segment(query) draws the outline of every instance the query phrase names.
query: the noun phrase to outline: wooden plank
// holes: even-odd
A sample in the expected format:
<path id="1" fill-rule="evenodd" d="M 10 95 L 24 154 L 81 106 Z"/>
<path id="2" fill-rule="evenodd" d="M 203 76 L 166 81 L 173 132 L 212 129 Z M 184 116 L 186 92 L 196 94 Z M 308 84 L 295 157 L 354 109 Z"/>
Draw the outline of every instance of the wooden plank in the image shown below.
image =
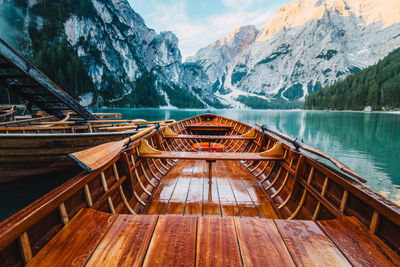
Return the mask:
<path id="1" fill-rule="evenodd" d="M 221 206 L 222 216 L 225 217 L 239 217 L 240 215 L 238 207 L 236 203 L 237 202 L 224 202 L 220 204 L 222 205 Z"/>
<path id="2" fill-rule="evenodd" d="M 313 221 L 274 220 L 281 235 L 293 259 L 297 266 L 352 266 L 345 257 L 329 238 L 323 233 Z"/>
<path id="3" fill-rule="evenodd" d="M 191 179 L 189 191 L 187 197 L 187 202 L 191 202 L 202 201 L 203 193 L 203 180 L 202 178 L 198 178 L 192 177 Z"/>
<path id="4" fill-rule="evenodd" d="M 265 202 L 263 203 L 255 203 L 257 209 L 259 213 L 261 218 L 277 219 L 279 218 L 271 203 L 269 202 Z"/>
<path id="5" fill-rule="evenodd" d="M 174 202 L 170 201 L 168 204 L 165 214 L 168 215 L 183 215 L 185 203 L 183 202 Z"/>
<path id="6" fill-rule="evenodd" d="M 184 152 L 168 151 L 164 151 L 159 154 L 150 154 L 152 153 L 145 154 L 141 154 L 140 157 L 147 158 L 173 159 L 184 159 L 205 160 L 283 160 L 283 157 L 275 156 L 271 156 L 265 157 L 260 155 L 260 153 L 251 153 L 219 152 Z"/>
<path id="7" fill-rule="evenodd" d="M 201 216 L 202 214 L 202 203 L 200 202 L 187 202 L 185 206 L 185 207 L 184 215 L 194 215 Z"/>
<path id="8" fill-rule="evenodd" d="M 166 138 L 175 139 L 193 139 L 212 140 L 248 140 L 255 139 L 255 137 L 243 137 L 240 135 L 230 135 L 232 136 L 226 135 L 180 135 L 176 136 L 166 136 Z"/>
<path id="9" fill-rule="evenodd" d="M 236 200 L 232 190 L 232 188 L 229 181 L 227 177 L 223 178 L 219 178 L 214 178 L 218 181 L 215 182 L 218 184 L 218 188 L 219 196 L 221 202 L 235 202 Z"/>
<path id="10" fill-rule="evenodd" d="M 273 221 L 271 220 L 245 219 L 238 219 L 234 219 L 240 247 L 240 251 L 245 266 L 295 266 L 295 265 Z"/>
<path id="11" fill-rule="evenodd" d="M 233 220 L 233 218 L 223 218 L 199 217 L 198 220 L 197 243 L 196 250 L 196 266 L 240 266 L 242 265 L 239 252 L 239 248 Z"/>
<path id="12" fill-rule="evenodd" d="M 102 241 L 92 255 L 86 266 L 140 266 L 146 253 L 149 244 L 157 221 L 157 216 L 143 216 L 119 215 L 110 229 Z"/>
<path id="13" fill-rule="evenodd" d="M 163 216 L 160 216 L 158 221 L 144 261 L 144 266 L 194 266 L 195 262 L 196 231 L 197 217 L 164 216 Z"/>
<path id="14" fill-rule="evenodd" d="M 237 202 L 251 202 L 252 200 L 246 188 L 243 184 L 241 180 L 234 179 L 230 179 L 230 182 L 232 186 L 232 190 L 234 195 Z"/>
<path id="15" fill-rule="evenodd" d="M 153 199 L 149 206 L 145 212 L 144 214 L 155 215 L 163 215 L 165 212 L 168 204 L 168 200 L 159 200 Z"/>
<path id="16" fill-rule="evenodd" d="M 253 202 L 237 202 L 237 203 L 241 217 L 259 217 L 259 214 Z"/>
<path id="17" fill-rule="evenodd" d="M 101 212 L 91 209 L 82 209 L 54 238 L 50 240 L 28 264 L 28 266 L 42 266 L 44 262 L 48 266 L 71 266 L 75 265 L 77 266 L 84 265 L 93 251 L 94 251 L 116 218 L 118 216 Z"/>
<path id="18" fill-rule="evenodd" d="M 190 182 L 190 178 L 184 178 L 181 176 L 178 181 L 176 185 L 173 193 L 171 197 L 170 201 L 177 202 L 183 202 L 183 204 L 186 200 L 189 188 Z"/>
<path id="19" fill-rule="evenodd" d="M 344 218 L 322 221 L 317 221 L 320 226 L 335 243 L 337 247 L 338 247 L 354 266 L 400 266 L 400 256 L 391 249 L 380 239 L 369 231 L 367 227 L 361 223 L 354 217 L 342 217 Z"/>
<path id="20" fill-rule="evenodd" d="M 218 202 L 204 201 L 203 204 L 203 215 L 206 216 L 221 216 L 221 211 L 220 206 Z"/>

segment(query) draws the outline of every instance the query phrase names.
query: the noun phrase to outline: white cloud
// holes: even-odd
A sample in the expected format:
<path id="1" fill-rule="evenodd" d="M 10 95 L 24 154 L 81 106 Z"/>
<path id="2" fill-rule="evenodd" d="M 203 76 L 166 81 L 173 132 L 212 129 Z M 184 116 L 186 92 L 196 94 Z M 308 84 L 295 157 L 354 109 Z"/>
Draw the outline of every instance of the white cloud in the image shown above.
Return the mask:
<path id="1" fill-rule="evenodd" d="M 260 29 L 270 18 L 274 14 L 269 10 L 254 10 L 248 11 L 244 8 L 238 8 L 228 9 L 223 13 L 216 15 L 211 15 L 202 17 L 201 21 L 195 20 L 189 17 L 185 11 L 186 5 L 186 0 L 177 0 L 172 3 L 161 3 L 156 0 L 151 0 L 152 4 L 152 11 L 144 17 L 147 26 L 154 28 L 157 32 L 164 31 L 172 31 L 179 39 L 179 47 L 182 53 L 183 58 L 194 55 L 197 50 L 223 37 L 227 36 L 235 29 L 241 26 L 252 24 Z M 252 2 L 251 0 L 222 0 L 224 4 L 228 4 L 232 7 L 236 5 L 245 5 Z"/>

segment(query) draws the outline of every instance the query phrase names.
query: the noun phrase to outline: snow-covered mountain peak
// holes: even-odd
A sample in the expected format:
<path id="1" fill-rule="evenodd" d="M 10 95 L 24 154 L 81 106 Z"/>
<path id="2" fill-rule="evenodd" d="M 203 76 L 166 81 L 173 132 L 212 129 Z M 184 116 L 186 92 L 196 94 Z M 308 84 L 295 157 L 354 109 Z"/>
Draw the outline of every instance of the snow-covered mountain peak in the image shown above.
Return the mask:
<path id="1" fill-rule="evenodd" d="M 339 79 L 343 79 L 350 74 L 375 63 L 394 49 L 400 46 L 400 0 L 297 0 L 282 7 L 264 27 L 254 39 L 254 31 L 236 30 L 229 36 L 199 50 L 194 57 L 188 60 L 201 66 L 214 84 L 212 89 L 218 91 L 214 94 L 224 103 L 228 103 L 232 106 L 241 107 L 237 102 L 260 107 L 265 100 L 273 101 L 296 100 L 303 101 L 307 95 Z M 247 38 L 245 33 L 253 32 Z"/>
<path id="2" fill-rule="evenodd" d="M 238 28 L 231 32 L 231 34 L 227 37 L 222 38 L 212 43 L 211 46 L 219 46 L 229 44 L 231 44 L 236 41 L 242 42 L 247 40 L 252 39 L 252 37 L 258 34 L 258 31 L 254 25 L 246 25 L 248 26 L 243 26 Z"/>
<path id="3" fill-rule="evenodd" d="M 257 40 L 258 41 L 270 40 L 274 35 L 284 28 L 291 28 L 303 25 L 307 22 L 313 19 L 321 19 L 327 11 L 333 11 L 343 16 L 353 16 L 362 18 L 366 27 L 367 26 L 376 22 L 382 22 L 382 29 L 400 21 L 400 0 L 394 0 L 380 1 L 372 0 L 297 0 L 281 7 L 271 19 L 264 27 Z"/>

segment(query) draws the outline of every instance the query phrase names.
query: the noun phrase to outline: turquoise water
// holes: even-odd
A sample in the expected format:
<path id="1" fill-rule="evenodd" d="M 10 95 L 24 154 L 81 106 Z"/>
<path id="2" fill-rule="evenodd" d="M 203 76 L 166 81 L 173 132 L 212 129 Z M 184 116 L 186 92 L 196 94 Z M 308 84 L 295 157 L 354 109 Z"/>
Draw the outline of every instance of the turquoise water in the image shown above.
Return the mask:
<path id="1" fill-rule="evenodd" d="M 256 123 L 265 124 L 270 128 L 284 133 L 290 136 L 303 139 L 305 144 L 309 145 L 341 161 L 356 171 L 369 182 L 365 184 L 375 191 L 400 204 L 400 114 L 346 112 L 307 111 L 297 110 L 213 110 L 212 113 L 223 116 L 252 125 Z M 142 118 L 148 120 L 159 120 L 172 119 L 179 120 L 198 115 L 203 114 L 205 110 L 125 109 L 93 109 L 94 112 L 121 112 L 124 118 Z"/>

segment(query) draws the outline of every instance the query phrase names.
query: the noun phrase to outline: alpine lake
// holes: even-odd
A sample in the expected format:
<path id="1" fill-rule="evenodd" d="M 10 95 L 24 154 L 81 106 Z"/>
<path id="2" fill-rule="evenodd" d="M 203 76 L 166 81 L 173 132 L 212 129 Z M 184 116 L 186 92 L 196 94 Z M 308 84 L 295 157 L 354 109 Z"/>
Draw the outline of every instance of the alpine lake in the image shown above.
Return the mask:
<path id="1" fill-rule="evenodd" d="M 350 167 L 367 180 L 366 186 L 400 205 L 400 114 L 386 113 L 340 112 L 292 110 L 212 110 L 211 113 L 230 118 L 255 127 L 255 123 L 266 125 L 270 129 L 279 131 L 299 140 L 331 156 Z M 0 185 L 0 200 L 11 205 L 4 205 L 0 210 L 0 221 L 8 217 L 51 190 L 64 182 L 68 178 L 62 177 L 54 177 L 48 178 L 44 177 L 38 180 L 12 183 Z M 148 121 L 154 121 L 171 119 L 180 120 L 206 113 L 206 109 L 133 109 L 93 108 L 91 112 L 102 112 L 121 113 L 123 119 L 144 119 Z M 316 158 L 332 166 L 327 160 Z"/>

